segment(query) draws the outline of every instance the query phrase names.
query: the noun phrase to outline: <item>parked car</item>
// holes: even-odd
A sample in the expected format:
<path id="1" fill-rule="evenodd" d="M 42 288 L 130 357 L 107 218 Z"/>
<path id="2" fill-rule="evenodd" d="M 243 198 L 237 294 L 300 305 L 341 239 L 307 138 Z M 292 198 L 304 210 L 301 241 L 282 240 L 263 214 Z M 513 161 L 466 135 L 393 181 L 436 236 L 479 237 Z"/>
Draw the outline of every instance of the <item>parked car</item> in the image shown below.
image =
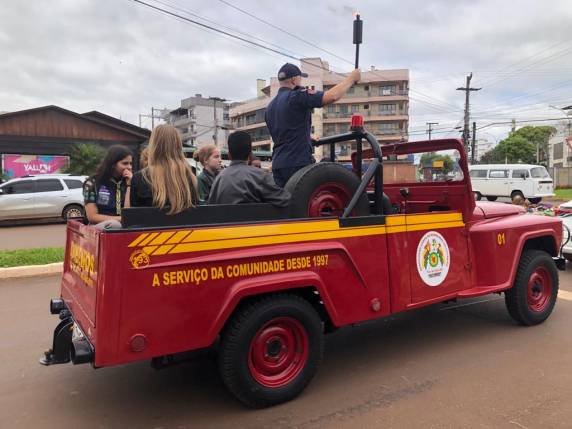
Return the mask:
<path id="1" fill-rule="evenodd" d="M 61 217 L 66 220 L 73 218 L 83 217 L 85 213 L 82 189 L 86 176 L 75 176 L 60 174 L 58 175 L 47 175 L 27 176 L 10 180 L 0 185 L 0 221 L 8 220 Z"/>
<path id="2" fill-rule="evenodd" d="M 476 199 L 479 200 L 484 196 L 490 201 L 494 201 L 499 197 L 509 197 L 512 199 L 517 196 L 528 199 L 531 203 L 536 204 L 540 202 L 543 197 L 547 197 L 554 196 L 553 181 L 545 167 L 537 165 L 521 164 L 493 164 L 491 165 L 474 165 L 469 167 L 470 175 L 474 194 Z"/>
<path id="3" fill-rule="evenodd" d="M 554 214 L 558 216 L 559 215 L 572 214 L 572 200 L 568 201 L 568 202 L 560 204 L 559 206 L 554 209 Z"/>

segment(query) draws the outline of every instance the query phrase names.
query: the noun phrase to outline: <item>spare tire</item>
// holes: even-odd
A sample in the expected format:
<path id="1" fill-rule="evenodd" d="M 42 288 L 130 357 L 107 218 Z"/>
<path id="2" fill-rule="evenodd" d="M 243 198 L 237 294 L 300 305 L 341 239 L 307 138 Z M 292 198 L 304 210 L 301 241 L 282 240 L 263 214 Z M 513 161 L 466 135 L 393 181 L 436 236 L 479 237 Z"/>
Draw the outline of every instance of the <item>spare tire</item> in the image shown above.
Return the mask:
<path id="1" fill-rule="evenodd" d="M 356 175 L 339 164 L 328 162 L 324 162 L 309 165 L 297 171 L 288 181 L 284 188 L 292 194 L 290 208 L 292 217 L 302 217 L 341 216 L 360 185 L 360 181 Z M 366 216 L 371 214 L 367 195 L 365 191 L 360 197 L 350 216 Z"/>

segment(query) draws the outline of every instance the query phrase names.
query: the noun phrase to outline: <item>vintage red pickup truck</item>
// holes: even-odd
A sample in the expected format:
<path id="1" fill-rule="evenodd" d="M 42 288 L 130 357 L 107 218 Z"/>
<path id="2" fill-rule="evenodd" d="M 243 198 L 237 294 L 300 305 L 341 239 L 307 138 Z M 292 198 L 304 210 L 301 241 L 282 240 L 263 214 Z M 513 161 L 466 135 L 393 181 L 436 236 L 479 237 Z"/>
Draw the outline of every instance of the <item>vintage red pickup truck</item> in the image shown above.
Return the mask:
<path id="1" fill-rule="evenodd" d="M 62 319 L 54 332 L 52 346 L 40 362 L 46 365 L 64 363 L 90 363 L 97 368 L 150 359 L 155 366 L 167 365 L 192 351 L 210 348 L 216 351 L 221 377 L 228 389 L 248 407 L 265 407 L 295 398 L 313 378 L 323 357 L 324 335 L 340 327 L 446 301 L 504 292 L 509 314 L 521 325 L 541 324 L 551 314 L 558 294 L 558 269 L 565 269 L 560 252 L 562 225 L 559 219 L 525 214 L 521 207 L 499 203 L 475 203 L 464 148 L 459 140 L 435 140 L 382 146 L 356 123 L 352 131 L 316 142 L 330 147 L 340 141 L 353 141 L 357 150 L 353 156 L 353 173 L 338 163 L 320 162 L 299 171 L 287 184 L 293 195 L 292 207 L 282 210 L 266 204 L 231 206 L 201 206 L 171 217 L 151 208 L 124 209 L 122 230 L 101 231 L 77 221 L 68 222 L 66 252 L 60 297 L 50 301 L 50 310 Z M 366 173 L 361 170 L 366 158 L 370 161 Z M 361 150 L 363 141 L 371 147 Z"/>

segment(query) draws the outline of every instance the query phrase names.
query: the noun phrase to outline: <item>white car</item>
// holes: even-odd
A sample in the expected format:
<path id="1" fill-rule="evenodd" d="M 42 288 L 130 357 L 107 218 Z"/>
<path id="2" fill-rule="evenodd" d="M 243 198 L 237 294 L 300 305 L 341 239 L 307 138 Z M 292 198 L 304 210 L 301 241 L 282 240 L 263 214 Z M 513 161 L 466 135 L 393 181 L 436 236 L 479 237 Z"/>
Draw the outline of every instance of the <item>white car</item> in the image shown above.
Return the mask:
<path id="1" fill-rule="evenodd" d="M 72 218 L 85 217 L 83 193 L 83 184 L 87 177 L 59 174 L 47 175 L 27 176 L 10 180 L 0 185 L 0 221 L 39 218 L 51 218 L 60 217 L 66 220 Z"/>
<path id="2" fill-rule="evenodd" d="M 563 225 L 563 236 L 562 240 L 563 245 L 562 252 L 563 255 L 567 260 L 572 261 L 572 214 L 565 214 L 559 217 L 562 219 Z"/>

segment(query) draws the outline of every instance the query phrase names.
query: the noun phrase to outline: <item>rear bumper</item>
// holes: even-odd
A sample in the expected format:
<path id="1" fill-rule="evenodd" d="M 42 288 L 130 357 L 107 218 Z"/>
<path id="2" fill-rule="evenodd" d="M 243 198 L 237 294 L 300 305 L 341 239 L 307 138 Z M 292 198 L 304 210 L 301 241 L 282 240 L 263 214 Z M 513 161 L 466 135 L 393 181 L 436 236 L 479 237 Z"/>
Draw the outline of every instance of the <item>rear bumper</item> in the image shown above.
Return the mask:
<path id="1" fill-rule="evenodd" d="M 53 334 L 52 348 L 46 351 L 39 361 L 40 364 L 47 366 L 57 364 L 63 364 L 71 362 L 74 364 L 93 363 L 95 356 L 95 349 L 83 333 L 63 301 L 59 299 L 53 299 L 50 303 L 50 310 L 52 314 L 59 314 L 60 322 L 56 327 Z"/>

